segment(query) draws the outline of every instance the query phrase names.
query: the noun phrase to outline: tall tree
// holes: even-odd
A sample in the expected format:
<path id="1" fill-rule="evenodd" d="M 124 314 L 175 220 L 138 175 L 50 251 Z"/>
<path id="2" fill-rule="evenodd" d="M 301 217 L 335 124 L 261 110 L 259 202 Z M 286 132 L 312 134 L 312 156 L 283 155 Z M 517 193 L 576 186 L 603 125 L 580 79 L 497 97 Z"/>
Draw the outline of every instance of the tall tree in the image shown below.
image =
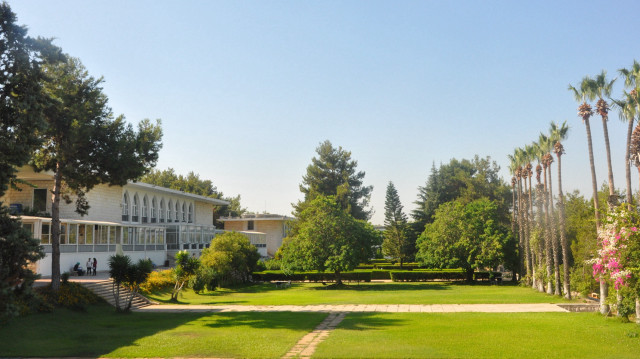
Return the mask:
<path id="1" fill-rule="evenodd" d="M 619 110 L 620 119 L 627 122 L 627 142 L 625 156 L 626 191 L 627 203 L 632 204 L 633 198 L 631 184 L 631 173 L 630 169 L 631 163 L 630 152 L 631 140 L 635 119 L 640 111 L 640 104 L 638 95 L 640 94 L 640 63 L 635 59 L 630 69 L 623 68 L 618 71 L 624 78 L 624 84 L 626 88 L 630 89 L 629 93 L 624 92 L 623 99 L 613 102 L 618 106 Z"/>
<path id="2" fill-rule="evenodd" d="M 608 119 L 609 105 L 604 99 L 604 97 L 610 98 L 611 92 L 615 79 L 611 80 L 607 79 L 605 69 L 594 78 L 590 87 L 590 91 L 589 97 L 591 100 L 598 99 L 596 105 L 596 112 L 601 116 L 603 124 L 603 130 L 607 160 L 609 191 L 610 196 L 607 202 L 610 208 L 615 207 L 619 201 L 616 195 L 611 160 L 611 155 L 607 123 Z"/>
<path id="3" fill-rule="evenodd" d="M 312 164 L 308 166 L 299 190 L 304 194 L 304 200 L 294 205 L 297 214 L 301 213 L 307 204 L 319 196 L 334 196 L 339 205 L 356 219 L 367 220 L 371 217 L 371 210 L 367 208 L 373 186 L 364 186 L 363 181 L 366 172 L 357 171 L 357 162 L 351 158 L 351 152 L 345 150 L 341 147 L 335 148 L 327 139 L 316 148 L 317 156 L 312 159 Z"/>
<path id="4" fill-rule="evenodd" d="M 294 225 L 293 236 L 285 240 L 281 249 L 283 266 L 285 270 L 306 270 L 329 271 L 335 273 L 337 285 L 341 285 L 341 273 L 355 268 L 358 264 L 371 258 L 373 253 L 373 245 L 380 245 L 380 233 L 368 223 L 362 220 L 357 220 L 344 209 L 341 204 L 336 201 L 335 197 L 319 195 L 305 206 Z"/>
<path id="5" fill-rule="evenodd" d="M 597 231 L 600 229 L 600 215 L 598 199 L 597 183 L 596 176 L 592 142 L 589 120 L 593 113 L 591 106 L 587 102 L 592 93 L 593 80 L 587 76 L 581 81 L 579 89 L 571 85 L 570 84 L 568 89 L 573 93 L 577 102 L 582 102 L 578 109 L 578 115 L 582 118 L 586 128 L 589 158 L 591 173 L 595 218 Z M 609 312 L 609 306 L 606 302 L 606 298 L 608 295 L 608 285 L 604 279 L 600 281 L 600 311 L 603 315 Z"/>
<path id="6" fill-rule="evenodd" d="M 571 299 L 570 271 L 569 260 L 569 245 L 567 238 L 565 224 L 566 219 L 565 210 L 564 193 L 563 195 L 562 180 L 561 159 L 564 152 L 564 148 L 561 142 L 567 137 L 569 129 L 565 121 L 560 126 L 551 121 L 550 130 L 550 138 L 553 144 L 553 152 L 557 155 L 558 169 L 558 211 L 560 243 L 562 249 L 563 269 L 563 286 L 565 299 Z"/>
<path id="7" fill-rule="evenodd" d="M 46 40 L 29 38 L 26 27 L 16 25 L 17 17 L 6 2 L 0 2 L 0 198 L 4 195 L 16 173 L 16 168 L 27 163 L 33 151 L 41 142 L 38 133 L 45 127 L 44 112 L 48 99 L 42 88 L 44 77 L 41 67 L 44 62 L 58 61 L 61 57 L 59 49 L 53 46 Z M 20 220 L 11 217 L 8 208 L 0 202 L 0 320 L 18 314 L 17 301 L 27 302 L 31 294 L 31 286 L 36 277 L 32 270 L 28 267 L 28 263 L 37 261 L 44 256 L 42 247 L 29 231 L 23 228 Z"/>
<path id="8" fill-rule="evenodd" d="M 406 214 L 403 213 L 403 208 L 397 191 L 392 182 L 389 182 L 386 192 L 385 207 L 385 223 L 384 239 L 382 245 L 383 254 L 400 262 L 401 269 L 404 262 L 411 259 L 415 250 L 415 244 L 411 242 L 412 235 L 409 233 L 410 229 L 408 223 Z"/>
<path id="9" fill-rule="evenodd" d="M 159 123 L 153 124 L 148 120 L 141 121 L 136 132 L 131 125 L 125 123 L 123 115 L 114 120 L 111 110 L 107 105 L 107 99 L 100 86 L 103 80 L 91 77 L 78 59 L 68 57 L 64 63 L 46 65 L 45 72 L 48 78 L 44 85 L 51 102 L 45 109 L 46 129 L 42 131 L 44 145 L 34 153 L 33 166 L 38 171 L 52 171 L 54 175 L 54 183 L 52 193 L 52 289 L 58 291 L 60 276 L 60 201 L 63 197 L 70 204 L 72 194 L 76 199 L 76 211 L 81 214 L 86 214 L 90 210 L 84 194 L 98 184 L 125 185 L 128 180 L 140 178 L 156 163 L 161 143 L 162 132 Z M 62 189 L 63 183 L 70 192 L 63 193 Z"/>

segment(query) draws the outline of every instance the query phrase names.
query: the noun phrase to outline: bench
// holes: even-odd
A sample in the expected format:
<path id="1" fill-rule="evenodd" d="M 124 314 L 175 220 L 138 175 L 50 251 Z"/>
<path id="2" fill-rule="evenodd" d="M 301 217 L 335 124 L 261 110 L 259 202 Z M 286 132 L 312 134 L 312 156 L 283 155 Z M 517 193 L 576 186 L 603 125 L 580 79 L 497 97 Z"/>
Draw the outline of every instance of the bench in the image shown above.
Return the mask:
<path id="1" fill-rule="evenodd" d="M 291 287 L 291 280 L 287 281 L 278 281 L 272 282 L 275 284 L 276 288 L 282 288 Z"/>

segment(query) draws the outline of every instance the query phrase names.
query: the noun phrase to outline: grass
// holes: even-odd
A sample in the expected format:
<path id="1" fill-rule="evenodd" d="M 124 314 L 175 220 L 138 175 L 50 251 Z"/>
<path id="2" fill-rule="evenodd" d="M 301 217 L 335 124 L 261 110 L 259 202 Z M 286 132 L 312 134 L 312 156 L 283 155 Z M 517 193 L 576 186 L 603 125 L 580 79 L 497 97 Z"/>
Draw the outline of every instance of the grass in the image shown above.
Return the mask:
<path id="1" fill-rule="evenodd" d="M 344 320 L 317 349 L 314 358 L 352 358 L 356 357 L 397 358 L 613 358 L 638 358 L 640 351 L 640 328 L 634 324 L 623 324 L 616 318 L 604 318 L 594 313 L 459 313 L 437 314 L 395 313 L 350 313 Z"/>
<path id="2" fill-rule="evenodd" d="M 340 304 L 474 304 L 551 303 L 568 302 L 562 298 L 539 293 L 529 288 L 506 284 L 497 285 L 481 284 L 474 285 L 437 282 L 421 283 L 369 283 L 351 284 L 341 289 L 328 290 L 321 283 L 293 283 L 290 288 L 280 289 L 269 283 L 251 285 L 196 294 L 190 290 L 184 290 L 179 299 L 179 303 L 186 304 L 287 305 Z M 169 303 L 170 291 L 151 293 L 150 298 L 162 303 Z"/>
<path id="3" fill-rule="evenodd" d="M 103 304 L 89 307 L 87 313 L 58 309 L 52 313 L 42 313 L 16 319 L 0 328 L 0 357 L 191 357 L 225 357 L 268 358 L 281 357 L 303 336 L 313 330 L 327 315 L 323 313 L 217 313 L 212 314 L 194 313 L 134 313 L 126 315 L 115 313 L 113 307 Z"/>

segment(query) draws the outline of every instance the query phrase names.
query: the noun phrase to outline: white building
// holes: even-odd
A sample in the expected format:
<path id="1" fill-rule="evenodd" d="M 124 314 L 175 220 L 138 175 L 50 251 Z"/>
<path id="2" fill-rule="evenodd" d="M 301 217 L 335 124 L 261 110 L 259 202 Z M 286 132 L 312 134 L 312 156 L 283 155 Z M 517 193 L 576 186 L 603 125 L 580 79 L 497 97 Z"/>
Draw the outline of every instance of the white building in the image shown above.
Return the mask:
<path id="1" fill-rule="evenodd" d="M 213 225 L 213 206 L 228 205 L 226 201 L 192 194 L 138 182 L 130 182 L 124 186 L 98 185 L 86 195 L 90 207 L 88 215 L 81 216 L 75 212 L 75 203 L 67 204 L 61 200 L 60 207 L 61 231 L 60 240 L 61 272 L 68 271 L 77 261 L 84 265 L 89 257 L 98 259 L 98 270 L 107 270 L 108 258 L 120 249 L 134 261 L 147 257 L 157 264 L 164 264 L 167 260 L 171 261 L 178 250 L 186 250 L 197 256 L 208 246 L 215 235 L 222 232 Z M 51 192 L 53 185 L 53 173 L 36 173 L 29 167 L 22 167 L 18 174 L 18 178 L 34 186 L 19 184 L 19 190 L 10 189 L 0 201 L 9 206 L 16 215 L 20 215 L 23 223 L 44 246 L 46 257 L 38 262 L 35 267 L 36 272 L 46 276 L 51 274 L 51 217 Z"/>
<path id="2" fill-rule="evenodd" d="M 236 231 L 245 234 L 258 249 L 260 254 L 264 257 L 273 257 L 282 244 L 283 239 L 288 235 L 290 223 L 296 218 L 275 214 L 247 214 L 240 217 L 222 217 L 217 220 L 223 222 L 225 231 Z"/>

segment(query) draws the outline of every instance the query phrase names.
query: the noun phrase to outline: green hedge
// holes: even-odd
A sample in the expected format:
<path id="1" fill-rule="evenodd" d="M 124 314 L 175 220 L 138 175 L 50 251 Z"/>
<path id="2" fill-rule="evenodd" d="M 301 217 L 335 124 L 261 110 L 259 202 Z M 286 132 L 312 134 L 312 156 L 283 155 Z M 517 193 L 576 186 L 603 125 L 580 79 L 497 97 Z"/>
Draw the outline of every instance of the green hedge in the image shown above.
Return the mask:
<path id="1" fill-rule="evenodd" d="M 450 281 L 465 280 L 465 273 L 459 270 L 442 270 L 438 271 L 390 271 L 391 280 L 395 282 L 407 282 L 428 281 L 443 280 Z"/>
<path id="2" fill-rule="evenodd" d="M 315 282 L 335 282 L 335 273 L 309 272 L 299 272 L 287 275 L 280 271 L 264 271 L 262 272 L 255 272 L 251 275 L 255 281 L 296 281 L 300 282 L 304 281 Z M 352 272 L 342 272 L 341 277 L 342 281 L 353 282 L 370 282 L 372 278 L 372 273 L 369 271 L 354 271 Z"/>

